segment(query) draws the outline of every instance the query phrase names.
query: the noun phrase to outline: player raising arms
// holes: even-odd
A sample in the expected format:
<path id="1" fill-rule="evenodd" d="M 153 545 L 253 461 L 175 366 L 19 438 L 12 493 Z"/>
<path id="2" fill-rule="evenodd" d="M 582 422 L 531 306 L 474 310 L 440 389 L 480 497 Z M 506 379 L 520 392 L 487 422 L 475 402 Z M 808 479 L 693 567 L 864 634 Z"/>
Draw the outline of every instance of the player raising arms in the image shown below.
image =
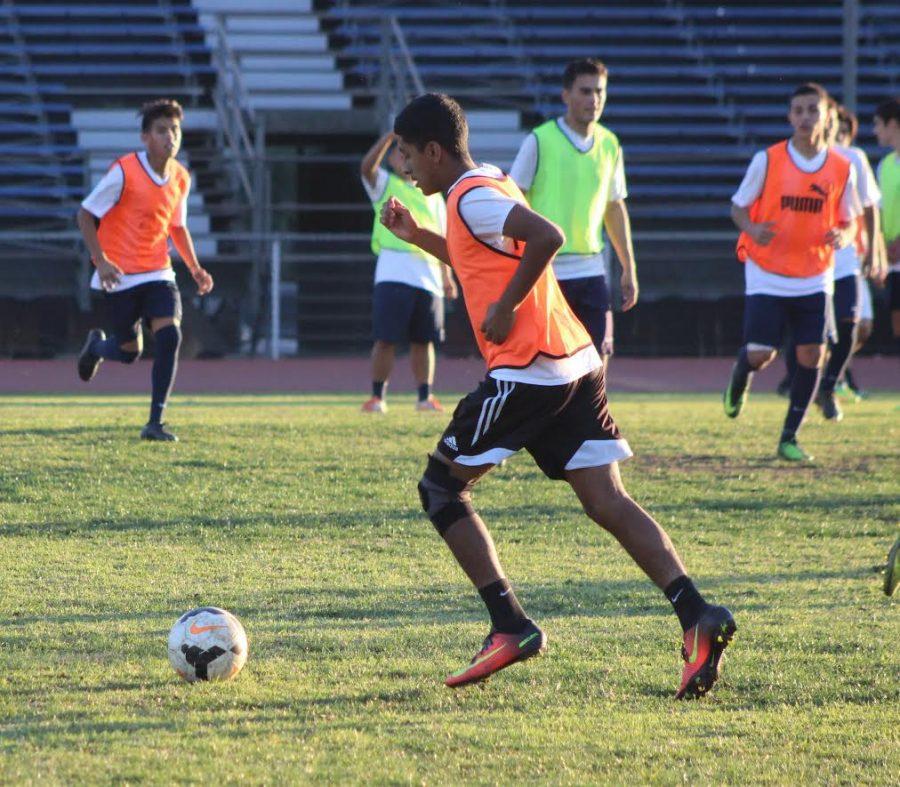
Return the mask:
<path id="1" fill-rule="evenodd" d="M 447 192 L 447 238 L 419 226 L 411 212 L 397 200 L 388 200 L 382 212 L 383 222 L 398 236 L 452 265 L 464 293 L 468 314 L 489 373 L 482 383 L 459 403 L 417 486 L 424 510 L 483 599 L 493 628 L 470 664 L 445 679 L 451 688 L 480 681 L 493 673 L 544 649 L 545 633 L 527 617 L 503 571 L 491 535 L 472 504 L 471 491 L 477 480 L 503 459 L 525 448 L 549 478 L 568 481 L 588 515 L 611 533 L 671 602 L 684 630 L 684 669 L 677 697 L 699 696 L 708 691 L 717 678 L 720 657 L 736 628 L 729 610 L 708 604 L 694 586 L 665 531 L 624 490 L 617 463 L 632 454 L 608 411 L 602 365 L 589 335 L 566 304 L 549 264 L 565 239 L 559 228 L 529 208 L 516 184 L 492 165 L 476 166 L 469 153 L 467 120 L 460 106 L 446 95 L 428 94 L 412 100 L 396 118 L 394 129 L 409 172 L 425 194 Z"/>
<path id="2" fill-rule="evenodd" d="M 448 267 L 433 257 L 402 241 L 386 229 L 379 220 L 381 208 L 388 199 L 395 197 L 404 202 L 422 224 L 432 229 L 443 229 L 445 216 L 444 202 L 440 195 L 425 196 L 402 170 L 402 160 L 396 149 L 393 131 L 380 136 L 361 161 L 361 178 L 375 211 L 371 248 L 377 257 L 373 305 L 372 396 L 362 406 L 363 412 L 383 413 L 387 411 L 386 388 L 394 363 L 396 344 L 409 342 L 410 362 L 418 387 L 417 411 L 443 411 L 442 407 L 432 392 L 435 367 L 435 343 L 442 341 L 444 333 L 444 297 L 456 298 L 455 283 Z M 386 156 L 390 171 L 380 165 Z"/>
<path id="3" fill-rule="evenodd" d="M 797 87 L 790 100 L 788 118 L 794 132 L 792 136 L 755 155 L 739 188 L 732 198 L 731 216 L 741 232 L 737 245 L 738 258 L 745 264 L 746 291 L 743 344 L 724 395 L 724 408 L 727 416 L 737 418 L 745 403 L 753 373 L 773 361 L 789 326 L 796 344 L 797 369 L 792 381 L 789 404 L 777 450 L 779 457 L 796 462 L 813 460 L 797 443 L 796 435 L 815 392 L 823 356 L 833 282 L 834 249 L 852 242 L 858 210 L 852 169 L 848 160 L 825 145 L 828 94 L 819 84 L 809 83 Z"/>
<path id="4" fill-rule="evenodd" d="M 509 174 L 525 194 L 532 208 L 558 225 L 566 235 L 566 242 L 553 262 L 553 269 L 562 291 L 572 310 L 587 329 L 597 349 L 606 361 L 613 350 L 613 324 L 608 285 L 605 275 L 603 232 L 604 225 L 622 264 L 622 308 L 627 311 L 637 303 L 638 286 L 628 211 L 624 202 L 627 195 L 622 152 L 617 137 L 598 122 L 606 103 L 608 74 L 604 64 L 595 58 L 571 61 L 564 70 L 562 97 L 567 113 L 537 127 L 523 142 Z"/>
<path id="5" fill-rule="evenodd" d="M 213 278 L 199 265 L 186 221 L 187 199 L 191 181 L 189 173 L 175 158 L 181 146 L 183 110 L 175 100 L 161 99 L 146 104 L 140 111 L 141 137 L 146 149 L 120 157 L 83 202 L 76 218 L 95 268 L 90 287 L 103 291 L 111 334 L 107 337 L 103 330 L 91 329 L 78 360 L 79 377 L 90 382 L 104 359 L 133 364 L 142 352 L 141 321 L 148 320 L 155 341 L 150 417 L 140 436 L 145 440 L 176 441 L 177 437 L 164 427 L 162 417 L 174 379 L 181 338 L 181 300 L 168 250 L 169 237 L 194 278 L 201 296 L 213 289 Z"/>

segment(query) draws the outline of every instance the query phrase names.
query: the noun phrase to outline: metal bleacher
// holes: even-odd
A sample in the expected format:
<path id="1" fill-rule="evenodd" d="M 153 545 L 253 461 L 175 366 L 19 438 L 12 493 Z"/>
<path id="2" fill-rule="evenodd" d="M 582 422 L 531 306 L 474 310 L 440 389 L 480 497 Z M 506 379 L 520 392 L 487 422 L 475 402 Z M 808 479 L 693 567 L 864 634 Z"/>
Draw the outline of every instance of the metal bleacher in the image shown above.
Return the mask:
<path id="1" fill-rule="evenodd" d="M 172 97 L 197 114 L 210 106 L 210 91 L 216 77 L 196 14 L 187 0 L 130 0 L 126 3 L 96 0 L 87 3 L 5 0 L 0 3 L 0 57 L 4 67 L 0 83 L 0 232 L 4 232 L 3 295 L 12 304 L 39 298 L 56 298 L 64 323 L 74 319 L 69 310 L 76 298 L 83 310 L 87 305 L 85 260 L 73 231 L 77 204 L 113 157 L 139 145 L 136 109 L 143 101 L 160 96 Z M 37 339 L 21 325 L 9 327 L 4 319 L 1 332 L 17 351 L 27 353 Z M 185 147 L 188 154 L 194 141 L 203 139 L 186 134 Z M 131 125 L 122 135 L 122 114 Z M 105 117 L 114 118 L 107 125 L 96 120 Z M 42 237 L 50 231 L 68 234 Z"/>

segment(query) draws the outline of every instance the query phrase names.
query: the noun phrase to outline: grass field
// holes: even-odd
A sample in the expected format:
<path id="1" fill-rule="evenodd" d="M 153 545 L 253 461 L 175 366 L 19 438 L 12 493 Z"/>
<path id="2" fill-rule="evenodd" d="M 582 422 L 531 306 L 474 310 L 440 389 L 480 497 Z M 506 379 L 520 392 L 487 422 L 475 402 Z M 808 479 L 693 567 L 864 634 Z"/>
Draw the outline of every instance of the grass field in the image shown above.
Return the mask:
<path id="1" fill-rule="evenodd" d="M 511 668 L 481 687 L 450 692 L 440 680 L 469 659 L 488 630 L 479 600 L 420 511 L 414 485 L 446 419 L 412 412 L 412 399 L 395 397 L 387 418 L 362 417 L 357 396 L 176 397 L 169 418 L 183 441 L 176 445 L 145 444 L 135 439 L 147 413 L 144 398 L 0 398 L 0 782 L 5 783 L 539 783 L 895 783 L 900 769 L 900 609 L 882 593 L 880 567 L 900 523 L 898 396 L 884 395 L 848 408 L 842 425 L 825 425 L 814 411 L 801 437 L 819 461 L 815 467 L 788 467 L 772 459 L 785 402 L 757 395 L 739 423 L 725 420 L 716 396 L 614 396 L 612 410 L 638 456 L 622 467 L 629 490 L 666 526 L 702 591 L 733 609 L 739 628 L 714 694 L 697 703 L 675 703 L 681 633 L 670 607 L 609 537 L 583 517 L 567 485 L 545 481 L 527 455 L 518 456 L 483 483 L 475 496 L 522 601 L 550 636 L 547 656 Z M 179 614 L 203 603 L 227 607 L 241 617 L 250 638 L 250 660 L 233 683 L 185 685 L 167 665 L 166 633 Z"/>

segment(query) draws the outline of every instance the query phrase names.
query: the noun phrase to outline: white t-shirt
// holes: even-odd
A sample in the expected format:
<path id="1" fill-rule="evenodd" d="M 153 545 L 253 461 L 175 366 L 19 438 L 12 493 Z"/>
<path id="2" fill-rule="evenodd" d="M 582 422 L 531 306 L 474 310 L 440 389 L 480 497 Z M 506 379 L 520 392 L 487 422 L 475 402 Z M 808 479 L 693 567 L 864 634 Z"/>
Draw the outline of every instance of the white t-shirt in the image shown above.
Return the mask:
<path id="1" fill-rule="evenodd" d="M 748 258 L 745 265 L 745 290 L 747 295 L 761 294 L 784 297 L 796 297 L 823 292 L 833 293 L 833 268 L 809 277 L 793 277 L 783 276 L 765 270 Z M 767 167 L 767 156 L 765 151 L 759 151 L 753 157 L 742 182 L 732 198 L 732 202 L 739 207 L 749 208 L 761 194 L 765 180 Z M 848 182 L 850 186 L 844 189 L 839 207 L 839 219 L 844 222 L 853 221 L 859 213 L 858 201 L 856 195 L 854 170 L 851 165 Z M 810 159 L 804 158 L 789 140 L 787 149 L 793 163 L 803 172 L 812 173 L 823 167 L 828 152 L 826 148 Z"/>
<path id="2" fill-rule="evenodd" d="M 515 241 L 503 236 L 503 228 L 510 211 L 520 203 L 496 190 L 486 187 L 478 187 L 469 191 L 459 205 L 460 215 L 473 234 L 482 241 L 505 252 L 511 252 Z M 541 355 L 527 367 L 520 369 L 501 368 L 491 371 L 489 376 L 498 380 L 543 385 L 562 385 L 573 381 L 601 367 L 602 362 L 594 346 L 590 346 L 565 359 L 552 359 Z M 478 176 L 502 178 L 502 171 L 491 165 L 484 165 L 463 174 L 449 189 L 448 193 L 465 178 Z"/>
<path id="3" fill-rule="evenodd" d="M 835 145 L 834 150 L 843 155 L 849 160 L 855 173 L 859 212 L 868 207 L 877 207 L 880 203 L 881 195 L 877 180 L 864 151 L 858 147 L 847 147 Z M 834 279 L 838 280 L 859 273 L 861 269 L 861 262 L 857 254 L 855 243 L 851 243 L 835 251 L 835 258 Z"/>
<path id="4" fill-rule="evenodd" d="M 100 219 L 116 205 L 121 197 L 124 180 L 124 174 L 120 166 L 114 165 L 107 172 L 80 205 L 85 210 Z M 134 274 L 123 274 L 114 292 L 119 292 L 152 281 L 175 281 L 175 272 L 170 266 L 160 270 Z M 162 186 L 168 182 L 168 176 L 162 177 L 149 164 L 146 151 L 138 151 L 137 157 L 147 174 L 157 185 Z M 186 226 L 189 187 L 172 217 L 171 226 L 178 227 Z M 96 269 L 91 277 L 90 288 L 96 290 L 103 290 Z"/>
<path id="5" fill-rule="evenodd" d="M 400 283 L 427 291 L 440 297 L 444 297 L 441 268 L 442 263 L 421 253 L 386 248 L 382 248 L 378 256 L 374 278 L 375 284 L 386 282 Z M 379 168 L 376 175 L 376 181 L 374 188 L 365 177 L 360 178 L 370 200 L 374 206 L 383 196 L 389 180 L 389 174 L 387 170 Z M 445 206 L 442 199 L 439 210 L 439 224 L 441 233 L 445 232 L 446 222 Z"/>
<path id="6" fill-rule="evenodd" d="M 606 269 L 602 252 L 595 255 L 563 254 L 556 257 L 553 266 L 558 280 L 563 280 L 605 275 Z M 524 193 L 531 187 L 537 170 L 539 156 L 537 138 L 532 132 L 525 137 L 510 170 L 510 175 Z M 624 168 L 623 153 L 620 147 L 607 201 L 612 202 L 623 200 L 628 196 Z M 568 125 L 563 117 L 558 117 L 557 122 L 558 126 L 576 148 L 583 153 L 590 149 L 594 140 L 593 134 L 582 136 Z"/>

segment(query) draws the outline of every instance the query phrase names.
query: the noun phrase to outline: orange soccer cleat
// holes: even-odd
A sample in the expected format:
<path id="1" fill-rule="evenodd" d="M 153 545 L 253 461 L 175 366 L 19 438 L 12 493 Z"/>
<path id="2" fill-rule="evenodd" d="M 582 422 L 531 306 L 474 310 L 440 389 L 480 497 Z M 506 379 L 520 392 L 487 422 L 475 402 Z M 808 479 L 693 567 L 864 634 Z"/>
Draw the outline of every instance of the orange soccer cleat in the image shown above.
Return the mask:
<path id="1" fill-rule="evenodd" d="M 732 639 L 736 630 L 735 622 L 729 610 L 720 606 L 710 606 L 702 614 L 696 624 L 684 633 L 682 653 L 685 663 L 680 687 L 676 695 L 676 699 L 701 697 L 708 692 L 719 676 L 719 664 L 724 650 Z"/>
<path id="2" fill-rule="evenodd" d="M 378 413 L 383 414 L 387 413 L 388 408 L 386 403 L 383 399 L 373 396 L 362 405 L 361 410 L 362 412 L 371 413 Z"/>
<path id="3" fill-rule="evenodd" d="M 524 630 L 516 634 L 504 633 L 493 631 L 487 636 L 481 649 L 466 667 L 448 676 L 444 681 L 447 686 L 453 688 L 483 681 L 495 673 L 515 663 L 539 654 L 546 648 L 546 635 L 533 621 L 529 620 Z"/>
<path id="4" fill-rule="evenodd" d="M 415 406 L 416 411 L 423 412 L 444 412 L 444 408 L 437 398 L 433 395 L 430 395 L 427 399 L 418 401 Z"/>

